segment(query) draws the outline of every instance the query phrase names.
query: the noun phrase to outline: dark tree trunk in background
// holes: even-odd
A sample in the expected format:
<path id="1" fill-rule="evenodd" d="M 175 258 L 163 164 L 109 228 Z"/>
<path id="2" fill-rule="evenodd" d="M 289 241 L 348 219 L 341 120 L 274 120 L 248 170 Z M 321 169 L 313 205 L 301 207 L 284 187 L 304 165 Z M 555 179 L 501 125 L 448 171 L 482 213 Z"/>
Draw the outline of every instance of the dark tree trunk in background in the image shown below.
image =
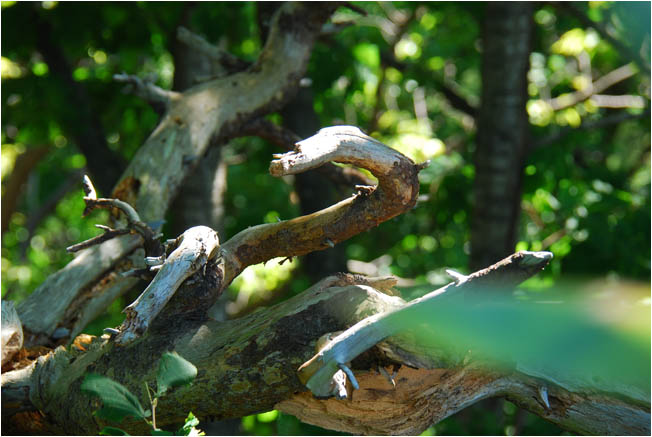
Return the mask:
<path id="1" fill-rule="evenodd" d="M 332 205 L 339 200 L 334 184 L 321 174 L 312 171 L 295 175 L 295 186 L 300 202 L 301 215 L 307 215 Z M 307 138 L 313 135 L 322 127 L 313 106 L 314 99 L 311 87 L 300 87 L 296 95 L 281 111 L 284 126 L 292 131 L 302 138 Z M 343 246 L 335 246 L 334 248 L 310 253 L 302 257 L 302 267 L 305 273 L 315 282 L 332 273 L 347 271 L 345 254 Z M 268 34 L 270 18 L 283 2 L 261 2 L 257 4 L 258 10 L 258 23 L 262 41 L 266 40 Z"/>
<path id="2" fill-rule="evenodd" d="M 108 147 L 103 129 L 98 116 L 98 108 L 93 107 L 85 86 L 73 78 L 72 69 L 62 49 L 57 43 L 59 37 L 52 27 L 51 23 L 41 17 L 39 4 L 35 4 L 32 16 L 38 30 L 36 36 L 37 48 L 53 74 L 61 83 L 61 90 L 67 101 L 68 106 L 60 111 L 61 122 L 65 129 L 65 134 L 74 141 L 76 146 L 86 158 L 88 170 L 93 178 L 94 183 L 100 191 L 100 195 L 109 196 L 114 186 L 126 165 L 122 158 L 115 153 Z"/>
<path id="3" fill-rule="evenodd" d="M 182 186 L 171 209 L 174 215 L 171 231 L 175 235 L 180 235 L 185 230 L 191 227 L 201 225 L 208 226 L 215 230 L 222 241 L 225 237 L 223 231 L 223 223 L 224 209 L 223 202 L 226 185 L 227 167 L 221 158 L 221 145 L 214 144 L 208 150 L 194 172 L 191 173 Z M 175 70 L 173 88 L 177 91 L 183 91 L 222 72 L 220 66 L 194 47 L 189 46 L 176 38 L 176 26 L 171 35 L 172 46 L 171 50 L 174 60 Z M 184 7 L 183 15 L 180 21 L 180 25 L 185 25 L 193 6 Z"/>
<path id="4" fill-rule="evenodd" d="M 515 244 L 520 208 L 522 168 L 527 147 L 528 117 L 526 112 L 527 90 L 527 75 L 531 47 L 533 3 L 515 2 L 511 3 L 487 3 L 483 44 L 483 56 L 482 79 L 483 84 L 482 103 L 478 120 L 477 147 L 474 158 L 475 171 L 474 196 L 474 211 L 471 234 L 471 252 L 470 269 L 474 270 L 490 264 L 513 252 Z"/>
<path id="5" fill-rule="evenodd" d="M 339 200 L 334 184 L 324 176 L 313 171 L 295 175 L 295 187 L 300 200 L 301 215 L 307 215 L 335 204 Z M 285 106 L 281 112 L 284 120 L 284 125 L 293 131 L 302 138 L 306 138 L 315 134 L 321 127 L 318 117 L 313 108 L 313 94 L 311 88 L 302 86 L 294 99 Z M 345 250 L 343 245 L 338 245 L 333 248 L 321 251 L 312 252 L 304 256 L 302 266 L 311 281 L 315 282 L 332 273 L 347 271 Z"/>

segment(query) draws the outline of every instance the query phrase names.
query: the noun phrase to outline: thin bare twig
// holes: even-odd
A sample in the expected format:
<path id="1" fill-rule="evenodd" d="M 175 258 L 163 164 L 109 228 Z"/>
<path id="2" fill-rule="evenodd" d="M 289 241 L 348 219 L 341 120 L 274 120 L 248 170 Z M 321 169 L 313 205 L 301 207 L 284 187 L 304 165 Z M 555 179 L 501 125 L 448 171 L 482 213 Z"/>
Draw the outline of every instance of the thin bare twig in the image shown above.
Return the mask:
<path id="1" fill-rule="evenodd" d="M 95 225 L 99 228 L 104 230 L 104 234 L 97 236 L 85 241 L 71 246 L 66 249 L 69 252 L 75 252 L 94 245 L 102 243 L 115 237 L 133 232 L 140 234 L 143 237 L 146 256 L 159 256 L 164 253 L 163 245 L 158 240 L 158 236 L 152 228 L 141 220 L 139 215 L 135 209 L 127 203 L 118 199 L 108 198 L 98 198 L 97 194 L 92 182 L 88 176 L 84 174 L 83 181 L 83 188 L 85 193 L 84 200 L 86 206 L 81 217 L 86 217 L 91 211 L 97 208 L 106 209 L 110 209 L 117 208 L 124 213 L 127 220 L 127 228 L 115 229 L 100 225 Z"/>
<path id="2" fill-rule="evenodd" d="M 70 246 L 66 248 L 66 252 L 73 253 L 86 248 L 90 247 L 94 245 L 100 244 L 113 238 L 123 235 L 129 234 L 132 231 L 129 229 L 113 229 L 109 228 L 105 229 L 103 234 L 102 234 L 79 243 Z M 102 225 L 95 225 L 98 227 Z"/>
<path id="3" fill-rule="evenodd" d="M 553 110 L 559 110 L 569 107 L 586 100 L 614 85 L 636 74 L 636 72 L 631 64 L 626 64 L 606 74 L 598 79 L 590 85 L 581 90 L 569 94 L 565 94 L 545 101 Z"/>

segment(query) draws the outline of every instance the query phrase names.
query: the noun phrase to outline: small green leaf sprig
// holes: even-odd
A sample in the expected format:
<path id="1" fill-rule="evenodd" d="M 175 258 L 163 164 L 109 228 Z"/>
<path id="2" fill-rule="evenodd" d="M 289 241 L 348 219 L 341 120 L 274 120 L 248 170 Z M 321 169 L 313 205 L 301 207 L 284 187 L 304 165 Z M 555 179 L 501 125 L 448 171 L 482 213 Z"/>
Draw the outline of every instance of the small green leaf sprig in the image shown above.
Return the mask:
<path id="1" fill-rule="evenodd" d="M 152 428 L 151 435 L 168 435 L 201 436 L 206 434 L 196 427 L 200 422 L 190 411 L 183 426 L 175 433 L 157 428 L 156 423 L 156 408 L 159 398 L 165 394 L 170 388 L 190 384 L 197 375 L 196 367 L 175 352 L 167 352 L 162 355 L 157 372 L 157 388 L 154 394 L 145 382 L 151 406 L 151 411 L 145 411 L 135 395 L 130 392 L 126 387 L 107 377 L 93 373 L 86 374 L 81 386 L 82 392 L 92 396 L 98 396 L 102 401 L 103 407 L 94 413 L 98 416 L 112 422 L 120 423 L 125 417 L 130 416 L 143 420 Z M 130 435 L 120 428 L 107 426 L 101 430 L 100 435 Z"/>

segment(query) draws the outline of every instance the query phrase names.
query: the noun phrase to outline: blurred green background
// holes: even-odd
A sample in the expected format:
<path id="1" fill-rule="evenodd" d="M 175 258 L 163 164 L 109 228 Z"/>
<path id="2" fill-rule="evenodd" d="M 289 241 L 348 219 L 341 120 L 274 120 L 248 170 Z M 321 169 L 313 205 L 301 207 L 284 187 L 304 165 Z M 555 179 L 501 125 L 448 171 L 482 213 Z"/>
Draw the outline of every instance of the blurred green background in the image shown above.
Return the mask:
<path id="1" fill-rule="evenodd" d="M 249 2 L 210 3 L 106 2 L 43 2 L 2 2 L 2 298 L 21 301 L 47 277 L 73 259 L 64 248 L 97 234 L 94 223 L 107 223 L 108 215 L 100 211 L 82 220 L 81 173 L 91 171 L 101 195 L 108 196 L 111 185 L 157 123 L 159 116 L 153 107 L 127 92 L 111 76 L 124 72 L 151 80 L 165 89 L 182 87 L 174 73 L 182 55 L 175 37 L 179 24 L 246 61 L 254 61 L 261 48 L 260 4 Z M 526 290 L 541 294 L 571 279 L 582 284 L 607 284 L 611 291 L 632 290 L 649 313 L 650 245 L 650 3 L 580 2 L 568 6 L 536 2 L 527 86 L 530 142 L 540 146 L 527 156 L 523 172 L 521 209 L 516 250 L 550 250 L 555 256 L 549 268 L 523 285 Z M 335 264 L 366 274 L 399 276 L 407 299 L 447 283 L 445 267 L 468 272 L 477 122 L 482 86 L 482 42 L 486 5 L 482 3 L 421 2 L 351 3 L 368 15 L 341 6 L 332 18 L 340 31 L 325 35 L 316 43 L 307 72 L 316 127 L 352 123 L 418 162 L 430 159 L 432 164 L 420 174 L 421 190 L 416 209 L 339 245 Z M 271 155 L 280 148 L 257 137 L 244 137 L 223 145 L 220 159 L 225 170 L 225 185 L 218 227 L 222 241 L 251 225 L 299 216 L 302 210 L 293 178 L 273 179 L 267 171 Z M 216 311 L 229 318 L 294 295 L 325 274 L 304 258 L 280 265 L 252 266 L 236 279 Z M 425 434 L 561 434 L 558 428 L 504 400 L 489 400 L 478 404 L 428 429 Z M 224 423 L 201 424 L 213 433 L 263 435 L 333 434 L 274 411 Z M 86 329 L 94 335 L 121 322 L 121 309 L 141 291 L 135 290 L 112 304 L 109 312 Z M 595 96 L 589 88 L 626 64 L 631 74 Z M 171 208 L 164 231 L 168 239 L 183 231 L 183 219 Z M 351 192 L 334 185 L 326 200 L 346 197 Z M 282 111 L 269 119 L 286 123 L 293 115 Z M 91 167 L 89 154 L 103 155 L 101 166 Z"/>

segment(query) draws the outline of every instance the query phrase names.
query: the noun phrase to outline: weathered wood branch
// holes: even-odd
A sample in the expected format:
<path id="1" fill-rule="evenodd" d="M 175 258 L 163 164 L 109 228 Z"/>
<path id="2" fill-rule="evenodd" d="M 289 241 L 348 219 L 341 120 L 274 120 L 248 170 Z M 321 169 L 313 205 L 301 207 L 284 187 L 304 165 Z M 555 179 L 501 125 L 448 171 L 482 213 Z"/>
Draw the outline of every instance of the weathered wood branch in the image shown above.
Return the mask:
<path id="1" fill-rule="evenodd" d="M 288 129 L 263 118 L 259 118 L 244 124 L 240 132 L 241 136 L 250 135 L 255 135 L 280 147 L 288 151 L 292 151 L 296 143 L 300 142 L 301 138 L 296 134 Z M 315 170 L 327 177 L 335 184 L 351 187 L 358 185 L 371 185 L 375 182 L 356 168 L 348 167 L 340 167 L 330 163 L 326 163 Z"/>
<path id="2" fill-rule="evenodd" d="M 351 198 L 316 213 L 280 223 L 261 225 L 244 230 L 220 247 L 216 233 L 205 226 L 192 227 L 177 239 L 178 246 L 167 259 L 152 230 L 141 221 L 138 212 L 127 203 L 116 199 L 99 199 L 89 178 L 84 176 L 85 216 L 94 208 L 119 208 L 127 215 L 128 228 L 136 230 L 144 239 L 146 261 L 156 262 L 158 271 L 153 280 L 137 300 L 126 308 L 127 317 L 116 340 L 117 344 L 128 344 L 141 336 L 186 279 L 202 268 L 215 276 L 217 282 L 201 299 L 194 301 L 196 311 L 206 310 L 238 274 L 247 266 L 281 256 L 291 257 L 324 249 L 410 209 L 414 206 L 419 189 L 417 173 L 425 164 L 417 165 L 401 154 L 364 134 L 357 128 L 350 126 L 340 126 L 320 130 L 316 135 L 296 144 L 294 151 L 279 156 L 271 163 L 270 172 L 274 175 L 295 174 L 334 161 L 362 166 L 370 170 L 380 180 L 377 187 L 364 186 Z M 107 232 L 103 235 L 71 247 L 77 250 L 119 235 L 119 231 L 104 227 Z M 208 262 L 219 254 L 220 262 L 208 266 Z"/>
<path id="3" fill-rule="evenodd" d="M 324 398 L 332 396 L 332 379 L 339 369 L 346 371 L 345 363 L 349 362 L 362 353 L 390 336 L 405 330 L 406 320 L 413 322 L 415 316 L 439 304 L 441 299 L 461 293 L 470 294 L 488 286 L 510 289 L 545 267 L 552 258 L 552 252 L 531 252 L 521 251 L 486 269 L 465 277 L 456 274 L 456 281 L 409 303 L 395 311 L 380 314 L 365 319 L 337 336 L 326 345 L 312 358 L 299 368 L 299 378 L 317 397 Z M 426 356 L 420 358 L 417 353 L 410 363 L 427 363 L 430 358 Z"/>
<path id="4" fill-rule="evenodd" d="M 128 203 L 138 211 L 143 222 L 161 221 L 183 181 L 201 160 L 213 138 L 225 138 L 238 131 L 241 124 L 251 118 L 257 117 L 275 109 L 292 96 L 305 70 L 313 44 L 323 24 L 338 5 L 331 3 L 305 4 L 299 3 L 286 3 L 275 13 L 269 38 L 256 63 L 245 71 L 198 85 L 170 99 L 166 113 L 157 127 L 139 150 L 115 188 L 111 197 Z M 123 278 L 115 273 L 136 268 L 143 256 L 129 257 L 140 245 L 139 238 L 132 235 L 111 240 L 82 251 L 63 269 L 52 275 L 19 306 L 18 312 L 26 332 L 26 343 L 52 344 L 55 330 L 62 334 L 61 341 L 79 330 L 79 321 L 89 322 L 90 317 L 78 315 L 80 307 L 93 307 L 95 316 L 136 282 L 133 278 Z"/>
<path id="5" fill-rule="evenodd" d="M 208 260 L 216 255 L 219 244 L 218 235 L 211 229 L 204 226 L 199 226 L 187 229 L 178 239 L 178 246 L 166 260 L 146 289 L 138 298 L 123 311 L 128 315 L 115 342 L 123 345 L 133 341 L 147 330 L 152 321 L 163 309 L 183 282 L 201 268 L 206 267 Z"/>
<path id="6" fill-rule="evenodd" d="M 406 304 L 401 298 L 378 292 L 374 287 L 386 287 L 387 283 L 351 275 L 329 277 L 297 296 L 273 307 L 227 322 L 203 321 L 186 317 L 167 319 L 163 312 L 140 341 L 119 348 L 106 336 L 94 339 L 84 352 L 60 347 L 28 368 L 2 374 L 3 425 L 14 432 L 52 432 L 74 434 L 96 434 L 104 424 L 91 412 L 98 407 L 95 401 L 80 393 L 79 387 L 85 374 L 90 371 L 110 376 L 126 386 L 147 406 L 143 381 L 154 383 L 159 356 L 168 351 L 175 351 L 198 367 L 198 375 L 194 385 L 175 389 L 158 402 L 156 423 L 164 427 L 182 419 L 191 410 L 200 417 L 222 419 L 260 412 L 275 408 L 296 415 L 302 420 L 330 428 L 360 434 L 416 434 L 436 422 L 484 398 L 500 395 L 563 427 L 581 433 L 650 434 L 650 405 L 648 397 L 584 387 L 572 388 L 557 384 L 560 375 L 530 374 L 517 368 L 497 368 L 486 366 L 480 358 L 474 358 L 453 362 L 440 360 L 436 349 L 419 342 L 417 337 L 402 334 L 389 337 L 368 357 L 353 361 L 352 367 L 360 387 L 346 400 L 317 400 L 304 388 L 295 370 L 314 354 L 317 339 L 326 334 L 346 329 L 375 315 L 404 308 Z M 120 426 L 133 433 L 145 433 L 142 422 L 125 421 Z M 424 365 L 417 369 L 408 366 L 390 367 L 425 360 L 418 357 L 428 357 L 429 362 L 449 364 Z M 184 300 L 181 289 L 169 304 Z M 39 415 L 40 421 L 26 420 Z"/>
<path id="7" fill-rule="evenodd" d="M 320 130 L 317 134 L 296 144 L 294 151 L 278 156 L 270 165 L 270 173 L 275 176 L 300 173 L 332 161 L 349 164 L 368 169 L 378 180 L 378 186 L 363 190 L 353 196 L 330 207 L 312 214 L 277 223 L 258 225 L 242 231 L 221 246 L 220 251 L 225 263 L 225 285 L 229 284 L 247 266 L 280 256 L 287 257 L 298 256 L 318 250 L 323 250 L 411 209 L 415 204 L 419 189 L 418 173 L 422 166 L 414 164 L 410 159 L 363 133 L 357 128 L 350 126 L 337 126 Z"/>

